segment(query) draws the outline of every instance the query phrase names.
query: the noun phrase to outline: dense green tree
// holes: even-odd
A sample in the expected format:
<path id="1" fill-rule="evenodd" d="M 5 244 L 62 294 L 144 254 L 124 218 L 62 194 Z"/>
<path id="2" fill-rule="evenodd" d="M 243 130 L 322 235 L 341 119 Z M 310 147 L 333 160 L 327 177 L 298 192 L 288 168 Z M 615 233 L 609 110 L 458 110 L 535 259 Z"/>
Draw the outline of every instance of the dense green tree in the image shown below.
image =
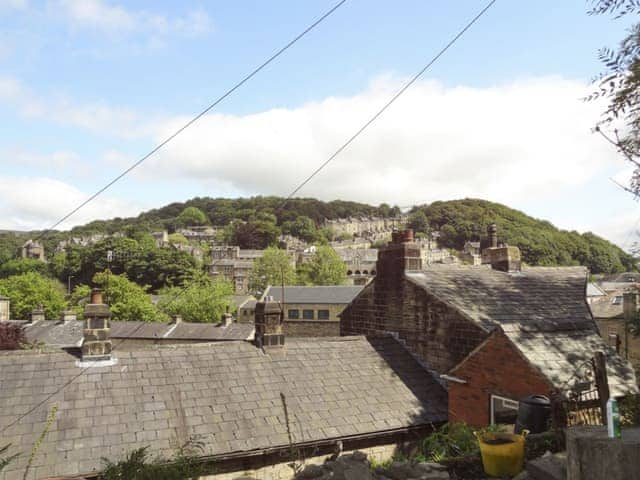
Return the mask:
<path id="1" fill-rule="evenodd" d="M 249 278 L 249 289 L 253 294 L 258 295 L 262 294 L 268 285 L 281 285 L 283 281 L 287 285 L 296 285 L 296 275 L 291 258 L 286 251 L 278 248 L 271 247 L 266 249 L 262 257 L 255 260 Z"/>
<path id="2" fill-rule="evenodd" d="M 264 249 L 276 243 L 281 232 L 278 226 L 272 222 L 261 220 L 257 220 L 244 223 L 235 223 L 231 240 L 233 244 L 245 249 Z"/>
<path id="3" fill-rule="evenodd" d="M 300 216 L 295 219 L 296 220 L 283 222 L 282 227 L 282 231 L 284 234 L 288 234 L 301 239 L 307 242 L 312 243 L 317 241 L 320 239 L 321 235 L 316 226 L 314 221 L 310 217 L 304 216 Z"/>
<path id="4" fill-rule="evenodd" d="M 407 226 L 412 229 L 416 232 L 421 233 L 428 233 L 430 230 L 429 222 L 423 210 L 418 209 L 408 215 Z"/>
<path id="5" fill-rule="evenodd" d="M 35 272 L 46 276 L 48 272 L 48 268 L 46 263 L 36 259 L 20 258 L 18 259 L 12 259 L 0 264 L 0 278 L 6 278 L 10 276 L 17 275 L 28 272 Z"/>
<path id="6" fill-rule="evenodd" d="M 84 308 L 86 304 L 90 301 L 91 289 L 88 285 L 80 284 L 75 286 L 71 293 L 69 300 L 69 305 L 71 309 L 73 309 L 79 319 L 82 319 L 84 315 Z"/>
<path id="7" fill-rule="evenodd" d="M 169 235 L 168 234 L 168 238 L 169 242 L 173 244 L 188 245 L 189 243 L 188 239 L 182 234 L 178 233 L 173 233 Z"/>
<path id="8" fill-rule="evenodd" d="M 27 238 L 25 237 L 16 235 L 12 233 L 0 233 L 0 264 L 17 257 L 19 248 L 26 242 Z"/>
<path id="9" fill-rule="evenodd" d="M 315 254 L 309 262 L 301 264 L 298 268 L 298 279 L 302 284 L 309 285 L 340 285 L 345 283 L 347 276 L 347 269 L 345 264 L 335 250 L 329 246 L 318 246 Z"/>
<path id="10" fill-rule="evenodd" d="M 209 221 L 206 215 L 203 211 L 198 208 L 193 206 L 189 206 L 184 209 L 177 218 L 177 224 L 181 226 L 196 226 L 207 225 Z"/>
<path id="11" fill-rule="evenodd" d="M 207 275 L 200 275 L 180 287 L 168 287 L 161 290 L 157 309 L 168 315 L 181 315 L 184 320 L 189 322 L 216 323 L 220 321 L 224 312 L 231 312 L 234 307 L 231 298 L 234 293 L 234 286 L 229 282 L 218 280 L 211 280 Z"/>
<path id="12" fill-rule="evenodd" d="M 105 295 L 105 301 L 109 304 L 113 320 L 132 321 L 162 321 L 166 319 L 153 304 L 150 296 L 147 292 L 149 286 L 141 286 L 129 280 L 125 274 L 118 275 L 105 271 L 95 274 L 92 280 L 94 284 L 104 289 Z"/>
<path id="13" fill-rule="evenodd" d="M 0 279 L 0 295 L 6 296 L 10 298 L 10 306 L 11 314 L 14 319 L 27 319 L 31 311 L 41 305 L 42 305 L 45 311 L 45 315 L 47 319 L 56 319 L 60 318 L 61 313 L 66 307 L 65 294 L 65 290 L 62 284 L 56 280 L 44 276 L 36 272 L 31 271 L 22 274 Z"/>

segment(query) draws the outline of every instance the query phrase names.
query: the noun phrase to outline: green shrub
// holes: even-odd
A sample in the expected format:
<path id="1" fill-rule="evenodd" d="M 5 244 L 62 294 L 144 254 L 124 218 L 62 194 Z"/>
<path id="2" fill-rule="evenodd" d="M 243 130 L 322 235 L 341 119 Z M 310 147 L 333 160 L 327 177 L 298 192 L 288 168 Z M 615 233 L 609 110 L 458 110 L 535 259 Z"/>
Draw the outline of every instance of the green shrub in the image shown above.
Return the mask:
<path id="1" fill-rule="evenodd" d="M 439 462 L 445 459 L 449 458 L 473 455 L 479 455 L 479 447 L 477 439 L 474 432 L 484 433 L 500 431 L 501 427 L 497 425 L 492 425 L 479 429 L 475 429 L 464 423 L 446 423 L 424 439 L 422 445 L 422 453 L 425 459 L 432 461 Z"/>

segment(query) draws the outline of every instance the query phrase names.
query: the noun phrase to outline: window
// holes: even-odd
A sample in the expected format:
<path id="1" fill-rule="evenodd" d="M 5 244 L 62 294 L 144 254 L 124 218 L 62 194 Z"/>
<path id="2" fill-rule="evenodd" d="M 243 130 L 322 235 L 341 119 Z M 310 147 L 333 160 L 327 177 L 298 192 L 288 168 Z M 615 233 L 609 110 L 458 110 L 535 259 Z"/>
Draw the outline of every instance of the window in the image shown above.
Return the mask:
<path id="1" fill-rule="evenodd" d="M 617 305 L 622 304 L 623 302 L 623 296 L 615 296 L 612 301 L 612 304 Z"/>
<path id="2" fill-rule="evenodd" d="M 491 411 L 490 410 L 492 424 L 515 424 L 517 417 L 519 403 L 517 401 L 496 395 L 490 395 Z"/>
<path id="3" fill-rule="evenodd" d="M 297 309 L 289 309 L 287 314 L 289 319 L 299 319 L 299 310 Z"/>
<path id="4" fill-rule="evenodd" d="M 329 310 L 318 310 L 318 320 L 329 320 Z"/>
<path id="5" fill-rule="evenodd" d="M 308 320 L 313 320 L 314 318 L 314 310 L 310 310 L 304 309 L 303 312 L 303 319 Z"/>

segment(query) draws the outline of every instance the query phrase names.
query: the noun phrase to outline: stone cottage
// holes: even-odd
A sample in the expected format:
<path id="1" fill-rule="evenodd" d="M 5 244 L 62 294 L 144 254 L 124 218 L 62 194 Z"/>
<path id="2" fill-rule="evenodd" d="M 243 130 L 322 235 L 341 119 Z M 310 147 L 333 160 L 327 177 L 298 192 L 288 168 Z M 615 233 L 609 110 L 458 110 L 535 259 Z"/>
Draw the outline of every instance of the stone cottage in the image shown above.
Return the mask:
<path id="1" fill-rule="evenodd" d="M 0 480 L 22 479 L 31 448 L 47 424 L 48 412 L 57 410 L 31 464 L 30 478 L 96 478 L 104 457 L 116 462 L 135 449 L 148 445 L 151 456 L 169 456 L 190 438 L 204 445 L 199 461 L 212 468 L 216 478 L 229 479 L 247 473 L 257 478 L 291 478 L 290 461 L 317 463 L 335 452 L 360 449 L 380 460 L 390 457 L 399 443 L 419 439 L 447 419 L 446 393 L 437 380 L 393 336 L 308 339 L 284 339 L 279 305 L 261 302 L 256 305 L 256 337 L 253 343 L 243 341 L 142 347 L 122 352 L 110 337 L 111 326 L 109 308 L 100 302 L 87 305 L 82 346 L 74 351 L 0 351 L 0 436 L 3 445 L 12 444 L 7 454 L 24 453 L 0 472 Z"/>
<path id="2" fill-rule="evenodd" d="M 341 335 L 366 335 L 393 334 L 448 383 L 449 420 L 462 421 L 475 425 L 485 425 L 499 417 L 504 420 L 515 416 L 518 399 L 529 394 L 551 394 L 553 390 L 568 391 L 577 380 L 576 371 L 599 350 L 606 351 L 612 395 L 621 395 L 637 391 L 634 372 L 602 339 L 585 301 L 587 270 L 581 267 L 522 267 L 518 247 L 498 245 L 495 225 L 489 229 L 489 247 L 482 252 L 483 265 L 431 265 L 423 267 L 418 246 L 414 243 L 412 231 L 396 232 L 390 244 L 380 249 L 376 277 L 341 313 Z"/>

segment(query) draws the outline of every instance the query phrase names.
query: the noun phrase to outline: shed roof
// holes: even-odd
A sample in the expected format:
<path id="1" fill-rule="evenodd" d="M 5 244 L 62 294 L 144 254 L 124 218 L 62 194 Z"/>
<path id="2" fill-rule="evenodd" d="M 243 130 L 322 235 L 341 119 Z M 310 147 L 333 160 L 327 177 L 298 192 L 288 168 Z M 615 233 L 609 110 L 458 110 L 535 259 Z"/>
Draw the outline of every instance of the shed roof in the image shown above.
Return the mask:
<path id="1" fill-rule="evenodd" d="M 288 446 L 287 428 L 284 417 L 282 394 L 286 402 L 294 442 L 310 442 L 393 430 L 445 421 L 447 417 L 446 393 L 433 377 L 393 338 L 342 337 L 287 340 L 285 353 L 268 355 L 248 342 L 156 346 L 117 354 L 117 365 L 79 369 L 76 358 L 65 352 L 39 354 L 31 351 L 0 352 L 0 428 L 4 442 L 13 444 L 11 452 L 29 452 L 35 439 L 44 428 L 48 407 L 58 405 L 56 418 L 39 449 L 37 463 L 32 470 L 37 478 L 46 475 L 59 476 L 90 472 L 101 467 L 101 456 L 116 459 L 136 448 L 149 445 L 152 454 L 169 455 L 173 442 L 180 444 L 196 434 L 203 443 L 205 456 Z M 0 477 L 24 468 L 29 455 L 21 455 Z M 20 421 L 9 427 L 20 415 L 26 415 Z"/>
<path id="2" fill-rule="evenodd" d="M 284 299 L 286 303 L 297 304 L 349 304 L 362 290 L 364 286 L 284 286 Z M 265 296 L 272 296 L 276 302 L 282 302 L 282 286 L 269 286 L 264 295 Z"/>

